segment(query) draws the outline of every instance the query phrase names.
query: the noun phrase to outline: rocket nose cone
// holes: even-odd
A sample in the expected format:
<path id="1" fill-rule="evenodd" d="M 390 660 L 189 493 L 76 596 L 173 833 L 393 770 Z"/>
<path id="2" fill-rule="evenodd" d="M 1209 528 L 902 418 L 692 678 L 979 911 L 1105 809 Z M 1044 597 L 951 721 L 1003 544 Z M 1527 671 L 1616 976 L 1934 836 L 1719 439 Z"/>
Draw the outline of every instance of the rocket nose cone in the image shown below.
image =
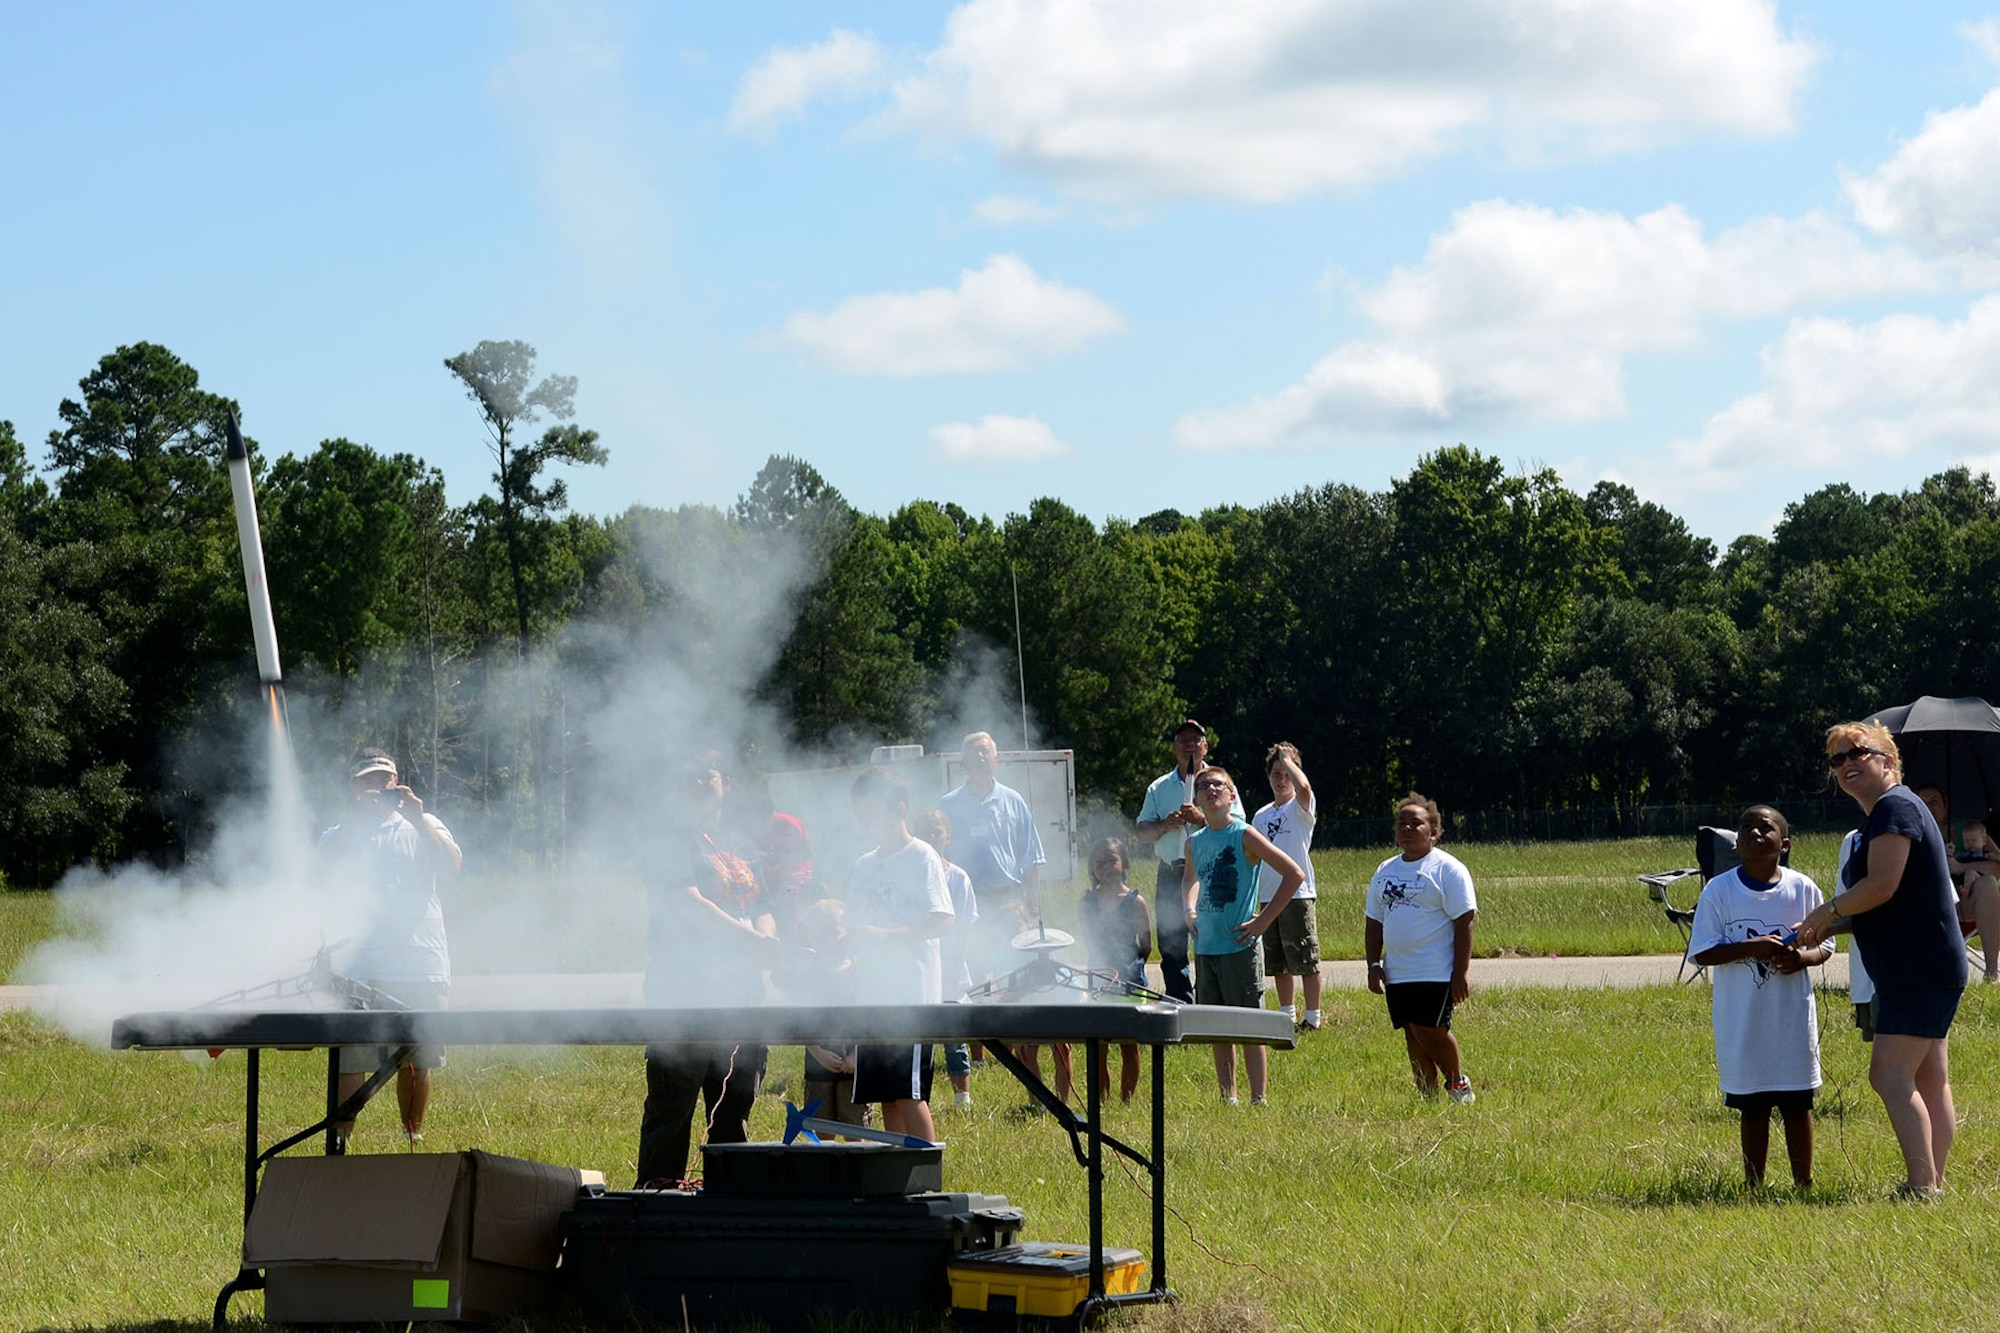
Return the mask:
<path id="1" fill-rule="evenodd" d="M 226 410 L 225 422 L 226 426 L 226 457 L 230 462 L 247 460 L 247 452 L 233 410 Z"/>

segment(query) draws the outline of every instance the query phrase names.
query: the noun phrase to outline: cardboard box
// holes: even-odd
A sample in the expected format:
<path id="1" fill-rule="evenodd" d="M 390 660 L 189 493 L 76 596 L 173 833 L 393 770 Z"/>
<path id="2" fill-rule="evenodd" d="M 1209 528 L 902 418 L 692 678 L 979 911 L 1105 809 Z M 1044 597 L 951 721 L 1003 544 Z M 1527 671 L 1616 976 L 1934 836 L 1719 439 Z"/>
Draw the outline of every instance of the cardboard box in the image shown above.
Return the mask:
<path id="1" fill-rule="evenodd" d="M 586 1181 L 602 1182 L 600 1174 L 471 1151 L 467 1153 L 275 1158 L 269 1163 L 244 1238 L 244 1264 L 266 1270 L 266 1321 L 288 1323 L 485 1320 L 547 1308 L 558 1252 L 557 1221 L 575 1202 Z"/>

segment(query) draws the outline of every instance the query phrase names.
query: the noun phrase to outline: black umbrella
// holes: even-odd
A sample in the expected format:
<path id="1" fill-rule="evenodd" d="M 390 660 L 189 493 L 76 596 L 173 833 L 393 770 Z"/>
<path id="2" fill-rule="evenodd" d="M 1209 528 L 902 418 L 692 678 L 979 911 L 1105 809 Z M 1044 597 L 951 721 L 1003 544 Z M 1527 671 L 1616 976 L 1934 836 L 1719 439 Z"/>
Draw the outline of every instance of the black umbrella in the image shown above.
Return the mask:
<path id="1" fill-rule="evenodd" d="M 2000 711 L 1980 697 L 1946 698 L 1924 696 L 1910 704 L 1882 710 L 1867 720 L 1885 726 L 1896 739 L 1904 767 L 1904 782 L 1913 788 L 1934 784 L 1945 792 L 1951 816 L 1958 819 L 1984 819 L 2000 802 Z"/>

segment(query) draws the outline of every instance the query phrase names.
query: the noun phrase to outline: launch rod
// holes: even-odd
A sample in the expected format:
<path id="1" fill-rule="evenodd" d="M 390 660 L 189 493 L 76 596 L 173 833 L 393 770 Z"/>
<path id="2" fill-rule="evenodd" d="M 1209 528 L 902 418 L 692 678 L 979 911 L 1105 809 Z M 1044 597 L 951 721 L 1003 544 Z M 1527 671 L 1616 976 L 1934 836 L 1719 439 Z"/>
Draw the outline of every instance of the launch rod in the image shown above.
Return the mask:
<path id="1" fill-rule="evenodd" d="M 275 715 L 281 706 L 279 657 L 248 455 L 234 413 L 226 412 L 227 445 L 226 454 L 233 495 L 233 501 L 259 673 Z"/>

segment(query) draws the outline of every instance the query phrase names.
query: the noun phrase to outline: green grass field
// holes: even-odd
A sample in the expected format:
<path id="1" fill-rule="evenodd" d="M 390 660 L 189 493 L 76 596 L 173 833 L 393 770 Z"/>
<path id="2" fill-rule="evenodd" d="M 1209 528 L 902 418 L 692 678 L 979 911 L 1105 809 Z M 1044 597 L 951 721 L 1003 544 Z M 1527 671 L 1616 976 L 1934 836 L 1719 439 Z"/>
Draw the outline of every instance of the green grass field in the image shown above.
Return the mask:
<path id="1" fill-rule="evenodd" d="M 1827 1073 L 1815 1189 L 1745 1191 L 1739 1183 L 1734 1120 L 1714 1092 L 1703 990 L 1666 987 L 1626 992 L 1497 990 L 1480 993 L 1461 1011 L 1460 1031 L 1480 1099 L 1468 1108 L 1420 1101 L 1376 1001 L 1348 992 L 1332 999 L 1329 1027 L 1274 1061 L 1272 1108 L 1231 1110 L 1216 1103 L 1208 1054 L 1194 1049 L 1170 1055 L 1170 1278 L 1188 1306 L 1137 1321 L 1153 1328 L 1412 1329 L 1955 1329 L 1984 1326 L 2000 1250 L 2000 1144 L 1995 1087 L 2000 994 L 1970 992 L 1952 1042 L 1963 1132 L 1945 1204 L 1913 1207 L 1886 1201 L 1900 1164 L 1836 994 L 1824 1020 Z M 0 1019 L 0 1122 L 6 1126 L 0 1221 L 10 1262 L 0 1269 L 0 1329 L 197 1327 L 235 1260 L 242 1062 L 88 1050 L 13 1014 Z M 440 1077 L 428 1140 L 435 1150 L 477 1147 L 606 1170 L 615 1186 L 629 1183 L 642 1082 L 639 1053 L 622 1049 L 531 1052 L 460 1049 Z M 974 1112 L 942 1115 L 949 1188 L 1002 1193 L 1027 1210 L 1031 1238 L 1082 1238 L 1084 1182 L 1052 1124 L 1018 1114 L 1019 1095 L 997 1069 L 976 1076 Z M 322 1056 L 278 1053 L 266 1058 L 265 1130 L 309 1122 L 322 1091 Z M 1133 1178 L 1113 1167 L 1108 1190 L 1111 1240 L 1148 1248 L 1144 1203 Z M 752 1135 L 776 1137 L 796 1052 L 776 1052 Z M 390 1150 L 393 1120 L 379 1105 L 364 1115 L 357 1150 Z M 1116 1107 L 1110 1124 L 1138 1137 L 1143 1114 Z M 232 1307 L 247 1319 L 261 1307 L 252 1295 Z"/>

